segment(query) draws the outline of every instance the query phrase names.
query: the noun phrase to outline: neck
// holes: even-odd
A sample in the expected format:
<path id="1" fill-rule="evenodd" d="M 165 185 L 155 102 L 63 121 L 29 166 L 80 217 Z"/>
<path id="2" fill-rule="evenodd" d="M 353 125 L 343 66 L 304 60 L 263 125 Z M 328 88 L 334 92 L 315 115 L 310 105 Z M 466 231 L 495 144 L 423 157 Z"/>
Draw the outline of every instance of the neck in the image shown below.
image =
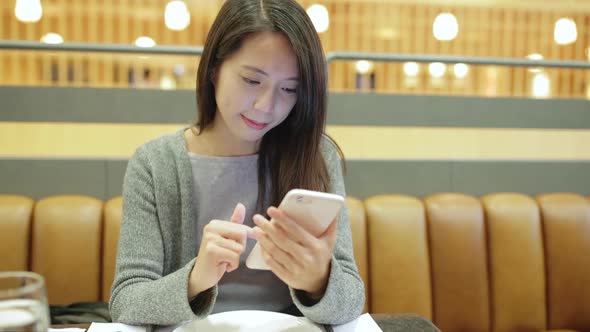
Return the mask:
<path id="1" fill-rule="evenodd" d="M 214 121 L 212 125 L 204 129 L 199 133 L 198 128 L 190 131 L 190 135 L 195 143 L 194 145 L 189 144 L 189 151 L 204 155 L 217 156 L 238 156 L 251 155 L 257 153 L 258 149 L 258 142 L 250 142 L 241 140 L 234 136 L 228 129 L 223 126 L 222 121 Z"/>

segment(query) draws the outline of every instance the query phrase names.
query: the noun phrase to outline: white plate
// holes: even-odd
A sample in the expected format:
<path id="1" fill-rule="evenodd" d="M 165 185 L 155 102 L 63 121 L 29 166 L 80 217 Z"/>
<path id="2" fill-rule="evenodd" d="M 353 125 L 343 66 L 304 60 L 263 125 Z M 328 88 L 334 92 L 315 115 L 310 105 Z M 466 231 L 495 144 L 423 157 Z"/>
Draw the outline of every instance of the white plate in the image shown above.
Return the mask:
<path id="1" fill-rule="evenodd" d="M 304 317 L 297 317 L 290 315 L 274 312 L 264 311 L 245 310 L 241 311 L 232 311 L 214 314 L 210 315 L 205 319 L 189 322 L 176 328 L 173 332 L 258 332 L 262 331 L 267 332 L 323 332 L 324 330 Z"/>

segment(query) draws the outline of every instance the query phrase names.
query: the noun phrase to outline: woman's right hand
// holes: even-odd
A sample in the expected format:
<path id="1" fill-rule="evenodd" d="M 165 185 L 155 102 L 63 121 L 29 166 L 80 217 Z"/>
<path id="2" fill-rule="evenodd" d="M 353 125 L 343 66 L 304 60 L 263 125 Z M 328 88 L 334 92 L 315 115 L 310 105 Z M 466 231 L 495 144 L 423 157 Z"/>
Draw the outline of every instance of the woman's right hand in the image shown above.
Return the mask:
<path id="1" fill-rule="evenodd" d="M 240 259 L 240 255 L 245 251 L 248 234 L 253 231 L 250 227 L 243 225 L 245 217 L 245 205 L 238 203 L 230 219 L 230 222 L 222 220 L 211 220 L 203 229 L 203 234 L 197 258 L 189 277 L 188 294 L 190 300 L 200 293 L 216 285 L 224 274 L 226 272 L 231 272 L 235 270 L 239 267 Z"/>

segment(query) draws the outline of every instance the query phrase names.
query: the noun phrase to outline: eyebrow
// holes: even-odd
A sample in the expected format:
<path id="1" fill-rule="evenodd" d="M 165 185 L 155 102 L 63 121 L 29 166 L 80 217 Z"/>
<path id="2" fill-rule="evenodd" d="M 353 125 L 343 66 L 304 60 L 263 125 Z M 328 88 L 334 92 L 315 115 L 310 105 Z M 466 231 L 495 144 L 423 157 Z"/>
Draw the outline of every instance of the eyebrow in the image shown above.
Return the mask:
<path id="1" fill-rule="evenodd" d="M 267 76 L 269 76 L 268 73 L 267 73 L 261 69 L 256 67 L 246 65 L 242 65 L 242 68 L 244 68 L 261 74 Z M 286 80 L 292 80 L 297 81 L 299 80 L 298 77 L 291 77 Z"/>

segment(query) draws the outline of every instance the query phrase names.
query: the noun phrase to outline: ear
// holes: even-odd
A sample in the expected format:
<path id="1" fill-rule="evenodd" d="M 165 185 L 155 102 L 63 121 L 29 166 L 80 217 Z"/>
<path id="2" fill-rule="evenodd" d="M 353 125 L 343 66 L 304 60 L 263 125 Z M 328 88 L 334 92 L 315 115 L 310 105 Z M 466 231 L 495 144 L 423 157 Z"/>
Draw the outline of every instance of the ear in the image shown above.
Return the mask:
<path id="1" fill-rule="evenodd" d="M 218 67 L 214 67 L 210 72 L 209 78 L 213 86 L 216 87 L 218 79 L 219 73 Z"/>

